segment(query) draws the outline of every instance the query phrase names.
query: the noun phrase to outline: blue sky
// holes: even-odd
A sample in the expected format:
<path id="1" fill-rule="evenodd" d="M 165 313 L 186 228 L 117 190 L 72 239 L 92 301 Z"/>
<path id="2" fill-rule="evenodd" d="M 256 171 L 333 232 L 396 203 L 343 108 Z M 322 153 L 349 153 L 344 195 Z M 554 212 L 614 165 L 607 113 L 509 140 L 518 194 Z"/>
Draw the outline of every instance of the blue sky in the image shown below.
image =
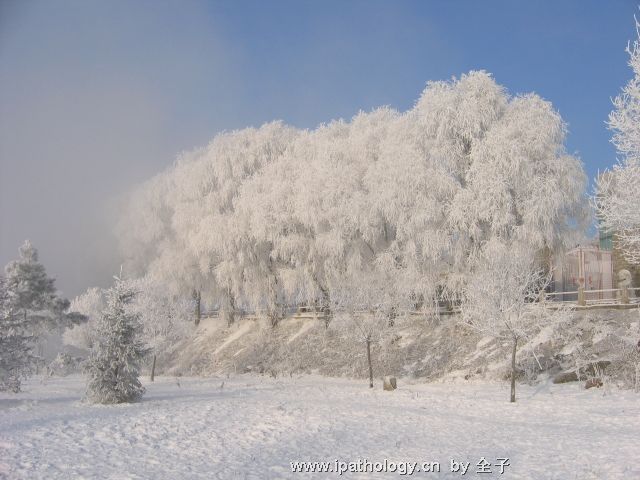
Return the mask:
<path id="1" fill-rule="evenodd" d="M 590 176 L 616 162 L 605 123 L 613 98 L 631 76 L 624 48 L 636 35 L 633 16 L 638 10 L 636 1 L 434 1 L 182 1 L 0 0 L 0 264 L 12 259 L 24 238 L 31 238 L 66 294 L 76 294 L 90 284 L 104 284 L 119 267 L 106 221 L 109 199 L 171 164 L 177 152 L 205 144 L 219 131 L 258 125 L 276 118 L 304 128 L 386 104 L 404 111 L 412 106 L 429 80 L 447 79 L 473 69 L 486 69 L 513 94 L 534 91 L 553 103 L 569 126 L 568 151 L 580 155 Z"/>

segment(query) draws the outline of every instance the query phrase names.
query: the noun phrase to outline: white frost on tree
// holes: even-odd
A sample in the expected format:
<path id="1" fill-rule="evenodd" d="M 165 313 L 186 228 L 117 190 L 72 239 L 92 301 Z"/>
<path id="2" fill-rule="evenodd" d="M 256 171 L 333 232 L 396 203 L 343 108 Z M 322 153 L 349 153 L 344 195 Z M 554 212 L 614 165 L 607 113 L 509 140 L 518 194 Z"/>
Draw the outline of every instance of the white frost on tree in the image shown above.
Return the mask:
<path id="1" fill-rule="evenodd" d="M 95 340 L 85 367 L 88 377 L 86 395 L 88 400 L 93 403 L 111 404 L 135 401 L 143 395 L 145 390 L 139 381 L 140 365 L 147 351 L 141 340 L 142 327 L 138 314 L 127 312 L 127 306 L 137 293 L 121 278 L 116 277 L 114 285 L 106 293 L 106 307 L 96 327 Z"/>
<path id="2" fill-rule="evenodd" d="M 33 372 L 36 363 L 39 359 L 33 353 L 33 347 L 34 337 L 25 333 L 23 317 L 15 313 L 9 302 L 9 297 L 4 277 L 0 276 L 0 391 L 8 390 L 16 393 L 20 391 L 21 381 Z"/>
<path id="3" fill-rule="evenodd" d="M 414 107 L 403 114 L 387 107 L 357 114 L 351 121 L 338 120 L 302 132 L 275 122 L 256 129 L 220 134 L 205 148 L 183 154 L 174 166 L 135 191 L 121 225 L 122 248 L 138 276 L 149 275 L 185 298 L 198 291 L 204 303 L 219 309 L 231 323 L 235 312 L 245 309 L 264 310 L 274 325 L 289 305 L 314 304 L 326 313 L 344 303 L 345 291 L 356 291 L 362 282 L 382 280 L 385 301 L 397 311 L 432 309 L 440 300 L 458 300 L 473 269 L 471 261 L 492 240 L 527 243 L 532 253 L 557 252 L 574 246 L 589 217 L 583 201 L 586 179 L 580 160 L 565 151 L 566 126 L 551 104 L 534 94 L 512 97 L 487 72 L 471 72 L 456 80 L 429 83 Z"/>
<path id="4" fill-rule="evenodd" d="M 126 312 L 138 316 L 142 327 L 141 332 L 141 338 L 150 351 L 152 361 L 157 356 L 161 365 L 165 364 L 167 358 L 173 351 L 173 347 L 192 332 L 191 316 L 193 311 L 191 300 L 174 294 L 163 284 L 153 280 L 149 275 L 141 278 L 122 280 L 129 288 L 137 293 L 126 305 Z M 71 309 L 85 315 L 89 320 L 85 323 L 74 327 L 66 331 L 63 336 L 64 343 L 85 350 L 89 350 L 93 347 L 96 337 L 97 326 L 100 321 L 106 306 L 107 290 L 93 287 L 71 301 Z"/>
<path id="5" fill-rule="evenodd" d="M 160 280 L 175 294 L 196 297 L 196 303 L 206 300 L 227 312 L 229 322 L 233 321 L 233 311 L 240 296 L 251 304 L 253 290 L 264 287 L 261 277 L 255 277 L 251 292 L 247 291 L 245 279 L 250 276 L 251 268 L 265 261 L 262 248 L 244 235 L 245 229 L 235 213 L 235 201 L 240 187 L 246 180 L 258 174 L 262 168 L 280 156 L 295 134 L 295 130 L 274 121 L 257 129 L 250 128 L 217 136 L 206 148 L 182 154 L 174 166 L 166 172 L 140 187 L 131 197 L 127 211 L 120 223 L 120 239 L 127 261 L 127 272 L 136 276 L 150 275 Z M 262 302 L 255 302 L 254 306 L 259 307 Z M 147 230 L 147 224 L 153 228 Z"/>
<path id="6" fill-rule="evenodd" d="M 614 108 L 609 117 L 608 127 L 614 131 L 612 141 L 621 156 L 617 164 L 612 169 L 599 176 L 596 188 L 594 203 L 597 211 L 601 229 L 614 233 L 616 242 L 630 264 L 640 265 L 640 194 L 640 40 L 640 30 L 636 41 L 626 49 L 630 56 L 629 65 L 635 74 L 614 100 Z M 636 21 L 637 29 L 640 24 Z"/>
<path id="7" fill-rule="evenodd" d="M 355 278 L 346 278 L 341 288 L 337 288 L 333 298 L 336 306 L 342 313 L 338 314 L 336 319 L 337 327 L 347 335 L 362 343 L 365 349 L 369 381 L 369 387 L 373 388 L 374 371 L 375 367 L 372 357 L 372 348 L 379 347 L 384 339 L 401 318 L 398 307 L 399 302 L 397 290 L 389 287 L 389 277 L 378 270 L 372 269 L 368 271 L 364 270 L 355 273 Z M 406 309 L 402 309 L 405 313 L 406 318 Z"/>
<path id="8" fill-rule="evenodd" d="M 481 254 L 472 259 L 473 270 L 468 279 L 463 293 L 461 306 L 463 322 L 485 335 L 510 342 L 512 351 L 510 376 L 511 382 L 510 402 L 516 402 L 516 359 L 518 343 L 550 323 L 558 323 L 563 320 L 565 311 L 561 309 L 553 311 L 545 308 L 540 302 L 540 292 L 544 290 L 549 282 L 549 276 L 540 266 L 538 261 L 527 246 L 515 244 L 508 244 L 493 240 L 485 246 Z"/>
<path id="9" fill-rule="evenodd" d="M 9 304 L 16 314 L 23 318 L 25 330 L 35 334 L 45 331 L 57 330 L 61 331 L 70 326 L 83 322 L 85 317 L 74 312 L 69 312 L 70 302 L 58 295 L 55 286 L 55 279 L 48 277 L 44 266 L 39 262 L 37 249 L 27 240 L 19 249 L 20 259 L 10 262 L 5 268 L 5 278 Z"/>
<path id="10" fill-rule="evenodd" d="M 2 321 L 0 353 L 3 365 L 12 365 L 11 369 L 14 373 L 5 378 L 11 378 L 9 388 L 17 392 L 20 387 L 20 379 L 35 370 L 39 359 L 30 352 L 39 347 L 40 336 L 46 332 L 61 332 L 66 328 L 85 322 L 87 318 L 76 312 L 69 312 L 69 301 L 59 296 L 55 288 L 55 280 L 47 276 L 45 268 L 39 261 L 37 251 L 28 240 L 19 249 L 20 258 L 9 263 L 5 268 L 5 276 L 2 281 Z"/>
<path id="11" fill-rule="evenodd" d="M 192 310 L 190 301 L 171 296 L 162 286 L 147 276 L 139 279 L 127 280 L 126 284 L 136 293 L 135 297 L 126 305 L 126 313 L 138 316 L 141 326 L 140 336 L 148 350 L 152 365 L 151 379 L 153 380 L 155 371 L 156 360 L 159 360 L 161 365 L 166 364 L 166 359 L 172 352 L 173 347 L 192 331 L 193 325 L 190 321 Z"/>
<path id="12" fill-rule="evenodd" d="M 63 337 L 64 343 L 84 350 L 89 350 L 92 348 L 95 334 L 95 326 L 99 320 L 106 305 L 105 304 L 104 290 L 96 287 L 92 287 L 72 300 L 70 309 L 83 315 L 89 319 L 85 323 L 74 326 L 64 332 Z"/>

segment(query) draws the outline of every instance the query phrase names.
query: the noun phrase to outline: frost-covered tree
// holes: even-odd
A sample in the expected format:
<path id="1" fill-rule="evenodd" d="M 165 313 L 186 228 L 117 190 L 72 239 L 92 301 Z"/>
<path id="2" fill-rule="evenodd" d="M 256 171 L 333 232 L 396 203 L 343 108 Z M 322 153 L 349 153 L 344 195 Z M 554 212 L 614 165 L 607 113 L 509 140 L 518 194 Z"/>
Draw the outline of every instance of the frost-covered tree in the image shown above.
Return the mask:
<path id="1" fill-rule="evenodd" d="M 96 287 L 92 287 L 72 300 L 70 309 L 87 317 L 87 322 L 74 326 L 64 332 L 63 337 L 64 343 L 84 350 L 88 350 L 92 347 L 95 334 L 95 326 L 99 320 L 105 307 L 105 290 Z"/>
<path id="2" fill-rule="evenodd" d="M 599 229 L 613 233 L 614 243 L 620 250 L 626 261 L 633 265 L 640 265 L 640 214 L 637 207 L 640 203 L 640 163 L 636 163 L 625 161 L 614 166 L 612 170 L 604 172 L 598 176 L 595 195 L 593 203 L 596 209 L 599 222 Z"/>
<path id="3" fill-rule="evenodd" d="M 80 323 L 86 320 L 82 315 L 69 311 L 70 302 L 66 299 L 60 297 L 55 288 L 55 279 L 48 277 L 45 268 L 38 260 L 38 252 L 28 240 L 19 249 L 20 259 L 10 262 L 5 268 L 5 273 L 8 302 L 14 313 L 22 318 L 25 330 L 35 334 L 45 330 L 62 330 L 72 325 Z"/>
<path id="4" fill-rule="evenodd" d="M 493 240 L 472 260 L 473 270 L 466 283 L 462 298 L 461 308 L 463 322 L 485 335 L 511 342 L 511 383 L 510 402 L 516 402 L 516 359 L 518 343 L 550 322 L 558 322 L 562 317 L 562 310 L 551 312 L 539 303 L 540 293 L 548 284 L 548 276 L 528 248 L 515 244 L 509 245 Z"/>
<path id="5" fill-rule="evenodd" d="M 546 250 L 560 252 L 575 245 L 588 220 L 588 210 L 585 206 L 584 196 L 586 177 L 579 160 L 566 154 L 564 147 L 566 128 L 560 117 L 550 104 L 533 94 L 510 98 L 503 93 L 499 108 L 486 120 L 479 114 L 471 121 L 468 114 L 460 113 L 472 128 L 463 138 L 461 147 L 464 159 L 454 196 L 451 201 L 447 217 L 449 245 L 447 251 L 452 267 L 447 286 L 455 291 L 464 281 L 469 255 L 498 239 L 504 243 L 517 242 L 528 247 L 534 253 Z M 474 78 L 462 78 L 460 84 L 471 83 L 474 87 L 466 86 L 479 94 L 488 87 L 486 76 L 476 74 Z"/>
<path id="6" fill-rule="evenodd" d="M 183 154 L 174 166 L 139 190 L 140 204 L 130 202 L 133 212 L 123 218 L 123 245 L 129 258 L 140 259 L 141 271 L 170 286 L 177 295 L 189 296 L 195 291 L 233 322 L 234 312 L 246 307 L 267 312 L 274 325 L 287 305 L 315 304 L 326 313 L 337 307 L 345 289 L 354 289 L 368 278 L 385 278 L 384 294 L 397 312 L 412 309 L 429 310 L 441 301 L 458 299 L 473 268 L 471 259 L 493 240 L 526 243 L 533 254 L 573 247 L 589 215 L 583 199 L 586 180 L 580 161 L 564 151 L 565 125 L 549 103 L 534 94 L 512 97 L 487 72 L 471 72 L 456 80 L 429 83 L 414 108 L 402 114 L 386 107 L 358 115 L 349 121 L 332 121 L 313 130 L 297 131 L 278 122 L 217 136 L 206 148 Z M 148 235 L 130 222 L 152 225 Z"/>
<path id="7" fill-rule="evenodd" d="M 88 377 L 86 395 L 88 400 L 94 403 L 110 404 L 136 401 L 143 395 L 145 390 L 139 381 L 140 365 L 148 350 L 141 340 L 142 327 L 138 314 L 128 312 L 127 307 L 137 293 L 121 278 L 115 276 L 115 283 L 106 293 L 106 307 L 96 327 L 95 340 L 85 367 Z"/>
<path id="8" fill-rule="evenodd" d="M 38 358 L 33 353 L 34 336 L 25 333 L 23 317 L 15 313 L 11 305 L 4 277 L 0 276 L 0 391 L 8 390 L 14 392 L 20 392 L 21 381 L 34 371 Z"/>
<path id="9" fill-rule="evenodd" d="M 629 63 L 634 75 L 614 101 L 614 108 L 609 117 L 608 127 L 614 131 L 612 141 L 621 156 L 617 165 L 611 170 L 599 176 L 594 201 L 601 229 L 612 231 L 615 235 L 615 240 L 628 262 L 640 266 L 640 196 L 640 31 L 637 38 L 627 49 L 630 56 Z M 636 21 L 637 29 L 640 24 Z"/>
<path id="10" fill-rule="evenodd" d="M 40 336 L 46 332 L 62 332 L 65 328 L 85 322 L 87 318 L 76 312 L 69 312 L 69 301 L 59 296 L 55 288 L 55 280 L 47 276 L 45 268 L 38 260 L 38 252 L 28 240 L 19 249 L 20 258 L 9 263 L 5 268 L 5 277 L 3 281 L 4 298 L 2 304 L 4 329 L 2 335 L 5 340 L 3 358 L 15 356 L 16 362 L 25 366 L 20 371 L 24 374 L 32 371 L 37 364 L 31 350 L 39 345 Z M 16 379 L 13 389 L 20 389 Z"/>
<path id="11" fill-rule="evenodd" d="M 159 357 L 161 365 L 166 361 L 166 357 L 170 355 L 174 346 L 192 331 L 192 326 L 190 322 L 192 311 L 192 304 L 190 299 L 181 297 L 171 293 L 169 289 L 149 276 L 124 281 L 129 288 L 137 293 L 126 305 L 126 312 L 138 316 L 142 327 L 141 338 L 148 347 L 152 356 L 152 365 L 156 363 L 154 358 Z M 71 301 L 71 309 L 83 314 L 88 318 L 88 322 L 68 330 L 63 334 L 64 343 L 85 350 L 90 350 L 95 342 L 97 326 L 106 307 L 106 298 L 108 290 L 93 287 Z"/>
<path id="12" fill-rule="evenodd" d="M 149 277 L 144 277 L 139 279 L 127 280 L 127 286 L 137 293 L 126 306 L 127 313 L 138 317 L 141 325 L 140 337 L 148 349 L 152 364 L 151 373 L 151 380 L 154 380 L 156 360 L 160 359 L 160 365 L 163 364 L 175 345 L 192 331 L 193 327 L 189 319 L 191 312 L 191 305 L 188 300 L 177 297 L 172 297 L 162 286 Z"/>
<path id="13" fill-rule="evenodd" d="M 263 249 L 253 244 L 253 239 L 243 235 L 243 224 L 236 221 L 234 201 L 243 182 L 256 175 L 265 166 L 280 156 L 296 132 L 291 128 L 274 121 L 258 129 L 251 128 L 219 135 L 205 148 L 183 154 L 168 172 L 141 187 L 132 197 L 133 201 L 128 203 L 129 212 L 123 217 L 120 228 L 121 243 L 125 256 L 140 266 L 134 271 L 137 276 L 148 274 L 163 281 L 176 294 L 198 298 L 223 308 L 233 321 L 233 312 L 242 299 L 247 300 L 253 297 L 245 292 L 247 273 L 245 268 L 254 267 Z M 136 221 L 140 224 L 150 223 L 152 234 L 135 225 Z"/>
<path id="14" fill-rule="evenodd" d="M 399 319 L 397 290 L 388 288 L 389 280 L 387 276 L 379 271 L 372 269 L 370 270 L 357 272 L 354 278 L 345 278 L 344 283 L 336 288 L 333 298 L 337 309 L 342 312 L 337 317 L 338 328 L 342 329 L 346 334 L 361 342 L 365 349 L 369 380 L 369 387 L 373 389 L 374 367 L 372 356 L 372 347 L 379 346 L 382 340 Z"/>
<path id="15" fill-rule="evenodd" d="M 273 321 L 278 321 L 276 311 L 282 308 L 281 282 L 278 276 L 278 268 L 271 255 L 271 245 L 257 238 L 247 227 L 246 218 L 237 213 L 237 200 L 243 185 L 252 178 L 262 175 L 263 170 L 282 156 L 296 134 L 295 130 L 278 122 L 273 122 L 256 129 L 246 129 L 217 137 L 208 147 L 203 165 L 204 196 L 195 200 L 201 209 L 192 216 L 197 222 L 197 229 L 189 236 L 191 247 L 198 257 L 207 261 L 206 265 L 213 276 L 214 287 L 209 294 L 216 302 L 229 322 L 233 321 L 235 308 L 242 303 L 256 309 L 267 309 Z"/>

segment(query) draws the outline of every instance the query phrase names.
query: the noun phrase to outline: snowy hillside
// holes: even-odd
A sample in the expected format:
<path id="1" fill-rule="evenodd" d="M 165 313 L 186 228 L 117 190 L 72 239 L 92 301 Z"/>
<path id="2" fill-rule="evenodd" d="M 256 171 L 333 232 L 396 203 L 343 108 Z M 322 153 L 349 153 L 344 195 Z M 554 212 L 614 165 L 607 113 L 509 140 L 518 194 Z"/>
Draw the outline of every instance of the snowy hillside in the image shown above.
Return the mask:
<path id="1" fill-rule="evenodd" d="M 0 473 L 11 479 L 58 479 L 81 478 L 122 479 L 236 479 L 341 478 L 337 473 L 292 473 L 291 462 L 329 462 L 329 468 L 358 461 L 381 462 L 419 462 L 440 462 L 440 474 L 414 473 L 417 478 L 460 478 L 461 472 L 450 473 L 450 460 L 470 462 L 468 476 L 475 478 L 481 456 L 491 463 L 492 474 L 483 478 L 588 480 L 640 478 L 640 467 L 637 462 L 640 413 L 637 396 L 630 392 L 586 390 L 570 385 L 549 385 L 522 388 L 518 403 L 507 403 L 507 386 L 474 382 L 422 384 L 401 383 L 395 392 L 368 389 L 366 382 L 307 376 L 278 379 L 245 375 L 228 378 L 158 378 L 154 384 L 146 383 L 147 393 L 140 403 L 96 407 L 79 402 L 84 392 L 84 380 L 79 377 L 27 381 L 21 394 L 0 393 Z M 346 473 L 343 478 L 396 478 L 398 470 L 394 473 Z M 504 475 L 498 475 L 497 458 L 509 458 Z"/>
<path id="2" fill-rule="evenodd" d="M 221 319 L 204 319 L 193 335 L 178 346 L 160 370 L 169 374 L 192 375 L 231 374 L 253 372 L 277 377 L 303 373 L 339 377 L 362 378 L 367 375 L 366 352 L 364 343 L 353 331 L 351 324 L 338 317 L 327 328 L 322 320 L 286 318 L 274 329 L 266 322 L 244 319 L 229 327 Z M 446 377 L 504 380 L 508 375 L 509 343 L 483 336 L 461 324 L 458 316 L 444 316 L 439 320 L 429 320 L 419 317 L 412 317 L 384 330 L 372 347 L 374 375 L 378 379 L 385 375 L 416 378 L 429 381 Z M 560 326 L 550 326 L 524 342 L 518 354 L 518 366 L 521 381 L 535 383 L 578 368 L 583 370 L 599 362 L 615 362 L 606 374 L 622 375 L 616 369 L 616 359 L 625 345 L 632 349 L 640 337 L 640 318 L 637 311 L 602 310 L 575 313 L 572 321 Z"/>

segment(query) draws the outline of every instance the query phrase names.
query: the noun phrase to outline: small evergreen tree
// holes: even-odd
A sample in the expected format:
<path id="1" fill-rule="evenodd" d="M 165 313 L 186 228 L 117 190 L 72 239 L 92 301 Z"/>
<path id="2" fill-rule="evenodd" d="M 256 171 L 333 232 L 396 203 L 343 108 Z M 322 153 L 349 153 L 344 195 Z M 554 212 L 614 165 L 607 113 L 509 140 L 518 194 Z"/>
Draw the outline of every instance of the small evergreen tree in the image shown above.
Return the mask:
<path id="1" fill-rule="evenodd" d="M 45 268 L 38 260 L 38 252 L 28 240 L 19 248 L 20 258 L 9 263 L 5 268 L 6 277 L 2 278 L 0 288 L 0 369 L 0 390 L 10 390 L 16 392 L 20 390 L 21 379 L 25 378 L 38 367 L 40 359 L 32 352 L 38 344 L 40 335 L 45 332 L 60 331 L 67 327 L 87 321 L 85 316 L 74 312 L 69 312 L 69 301 L 58 296 L 55 287 L 55 280 L 47 276 Z"/>
<path id="2" fill-rule="evenodd" d="M 139 381 L 140 364 L 147 351 L 140 339 L 142 328 L 139 315 L 130 312 L 127 306 L 135 296 L 136 292 L 119 277 L 115 277 L 115 285 L 107 291 L 107 305 L 96 327 L 96 338 L 86 365 L 86 370 L 89 375 L 86 395 L 89 401 L 96 403 L 109 404 L 135 401 L 143 395 L 145 390 Z"/>
<path id="3" fill-rule="evenodd" d="M 19 250 L 20 258 L 11 262 L 5 267 L 7 298 L 9 309 L 17 316 L 21 317 L 24 331 L 36 336 L 43 331 L 60 330 L 86 321 L 86 316 L 73 312 L 68 312 L 70 304 L 68 300 L 58 296 L 55 286 L 55 279 L 48 277 L 45 268 L 39 261 L 37 249 L 32 245 L 30 241 L 26 240 Z"/>
<path id="4" fill-rule="evenodd" d="M 4 278 L 0 276 L 0 391 L 11 391 L 16 393 L 20 391 L 21 380 L 29 375 L 33 371 L 38 359 L 33 353 L 33 336 L 24 333 L 22 317 L 15 314 L 9 302 L 9 296 Z"/>

